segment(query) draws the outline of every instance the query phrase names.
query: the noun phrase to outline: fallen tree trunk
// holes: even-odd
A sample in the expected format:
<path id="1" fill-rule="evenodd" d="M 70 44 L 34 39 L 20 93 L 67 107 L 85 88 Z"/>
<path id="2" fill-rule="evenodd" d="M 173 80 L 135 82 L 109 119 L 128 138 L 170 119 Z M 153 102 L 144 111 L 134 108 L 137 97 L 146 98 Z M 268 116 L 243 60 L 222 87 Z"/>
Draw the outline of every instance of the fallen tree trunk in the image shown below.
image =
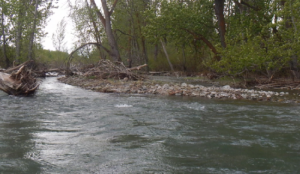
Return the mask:
<path id="1" fill-rule="evenodd" d="M 16 67 L 14 67 L 4 71 L 5 72 L 0 72 L 0 89 L 10 95 L 16 95 L 14 96 L 23 95 L 29 95 L 34 93 L 38 87 L 39 85 L 36 80 L 33 76 L 31 70 L 27 68 L 27 64 L 28 65 L 32 62 L 26 62 Z"/>
<path id="2" fill-rule="evenodd" d="M 149 66 L 146 64 L 138 66 L 137 67 L 127 68 L 128 71 L 139 70 L 144 67 Z"/>

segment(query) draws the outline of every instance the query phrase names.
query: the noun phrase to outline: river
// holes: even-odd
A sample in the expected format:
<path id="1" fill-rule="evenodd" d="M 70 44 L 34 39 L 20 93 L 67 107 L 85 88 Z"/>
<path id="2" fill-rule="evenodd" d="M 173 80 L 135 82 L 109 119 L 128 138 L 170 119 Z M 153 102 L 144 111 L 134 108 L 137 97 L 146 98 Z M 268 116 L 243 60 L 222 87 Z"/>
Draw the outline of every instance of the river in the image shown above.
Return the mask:
<path id="1" fill-rule="evenodd" d="M 0 174 L 34 174 L 38 173 L 49 174 L 70 173 L 74 174 L 99 173 L 186 173 L 239 174 L 250 173 L 254 174 L 269 173 L 300 173 L 300 107 L 296 105 L 277 103 L 234 100 L 217 100 L 211 99 L 171 96 L 123 95 L 98 93 L 59 83 L 56 78 L 47 78 L 42 83 L 36 95 L 32 97 L 20 97 L 8 96 L 0 91 Z"/>

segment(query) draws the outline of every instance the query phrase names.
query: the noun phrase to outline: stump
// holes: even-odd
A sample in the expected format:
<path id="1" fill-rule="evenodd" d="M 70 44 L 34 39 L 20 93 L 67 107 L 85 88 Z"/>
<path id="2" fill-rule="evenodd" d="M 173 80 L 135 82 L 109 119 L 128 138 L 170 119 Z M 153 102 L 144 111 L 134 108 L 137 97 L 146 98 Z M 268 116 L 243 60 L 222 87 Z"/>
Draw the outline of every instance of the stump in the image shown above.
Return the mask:
<path id="1" fill-rule="evenodd" d="M 39 85 L 36 80 L 32 73 L 31 69 L 27 68 L 32 62 L 28 61 L 16 67 L 14 67 L 4 71 L 5 72 L 0 72 L 0 89 L 10 95 L 16 95 L 14 96 L 24 95 L 26 96 L 32 94 L 38 89 Z"/>

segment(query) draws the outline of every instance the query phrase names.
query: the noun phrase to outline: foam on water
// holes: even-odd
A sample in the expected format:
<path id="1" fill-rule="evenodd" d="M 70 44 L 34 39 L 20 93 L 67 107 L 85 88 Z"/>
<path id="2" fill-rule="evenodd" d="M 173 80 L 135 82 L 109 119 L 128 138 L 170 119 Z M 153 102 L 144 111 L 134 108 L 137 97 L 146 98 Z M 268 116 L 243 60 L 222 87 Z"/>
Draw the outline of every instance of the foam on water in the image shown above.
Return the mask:
<path id="1" fill-rule="evenodd" d="M 127 108 L 134 107 L 132 105 L 124 104 L 117 104 L 113 107 L 120 108 Z"/>
<path id="2" fill-rule="evenodd" d="M 186 108 L 198 111 L 203 111 L 205 108 L 205 106 L 199 103 L 195 102 L 194 103 L 184 104 L 183 106 Z"/>

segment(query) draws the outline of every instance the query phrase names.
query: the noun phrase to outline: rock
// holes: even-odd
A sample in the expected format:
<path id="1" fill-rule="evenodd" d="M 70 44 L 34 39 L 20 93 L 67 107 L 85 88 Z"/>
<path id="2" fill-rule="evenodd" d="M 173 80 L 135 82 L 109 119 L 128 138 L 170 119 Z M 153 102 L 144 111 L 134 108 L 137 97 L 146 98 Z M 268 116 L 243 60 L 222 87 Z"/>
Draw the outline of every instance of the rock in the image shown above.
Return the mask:
<path id="1" fill-rule="evenodd" d="M 208 94 L 205 92 L 203 92 L 199 94 L 199 96 L 204 97 Z"/>
<path id="2" fill-rule="evenodd" d="M 169 84 L 165 84 L 161 87 L 164 89 L 169 89 Z"/>
<path id="3" fill-rule="evenodd" d="M 245 99 L 247 99 L 248 95 L 246 94 L 241 94 L 241 96 Z"/>
<path id="4" fill-rule="evenodd" d="M 278 102 L 283 102 L 285 100 L 283 99 L 278 99 Z"/>
<path id="5" fill-rule="evenodd" d="M 175 94 L 177 96 L 181 96 L 182 95 L 182 91 L 176 91 Z"/>
<path id="6" fill-rule="evenodd" d="M 226 85 L 221 88 L 224 90 L 228 90 L 232 88 L 228 85 Z"/>
<path id="7" fill-rule="evenodd" d="M 223 93 L 220 93 L 221 98 L 222 97 L 226 97 L 226 98 L 230 95 L 227 93 L 221 92 Z"/>
<path id="8" fill-rule="evenodd" d="M 285 100 L 277 98 L 284 98 L 279 96 L 284 96 L 290 94 L 287 92 L 278 92 L 248 89 L 236 89 L 232 88 L 228 85 L 220 87 L 210 86 L 212 87 L 207 87 L 200 85 L 193 85 L 185 83 L 177 84 L 172 84 L 166 83 L 162 85 L 150 83 L 125 81 L 121 80 L 116 82 L 106 81 L 105 80 L 101 81 L 91 79 L 77 78 L 73 77 L 65 80 L 65 82 L 76 86 L 80 86 L 86 89 L 90 89 L 103 92 L 125 93 L 154 94 L 165 95 L 188 96 L 198 97 L 217 98 L 245 99 L 249 100 L 268 101 L 280 102 L 284 102 Z M 297 97 L 300 93 L 292 93 Z M 291 102 L 296 102 L 296 100 Z"/>
<path id="9" fill-rule="evenodd" d="M 199 96 L 199 92 L 192 92 L 191 96 Z"/>
<path id="10" fill-rule="evenodd" d="M 169 95 L 175 95 L 177 93 L 175 91 L 171 90 L 170 92 L 169 90 Z"/>
<path id="11" fill-rule="evenodd" d="M 193 85 L 187 85 L 192 89 L 194 89 L 196 87 Z"/>

